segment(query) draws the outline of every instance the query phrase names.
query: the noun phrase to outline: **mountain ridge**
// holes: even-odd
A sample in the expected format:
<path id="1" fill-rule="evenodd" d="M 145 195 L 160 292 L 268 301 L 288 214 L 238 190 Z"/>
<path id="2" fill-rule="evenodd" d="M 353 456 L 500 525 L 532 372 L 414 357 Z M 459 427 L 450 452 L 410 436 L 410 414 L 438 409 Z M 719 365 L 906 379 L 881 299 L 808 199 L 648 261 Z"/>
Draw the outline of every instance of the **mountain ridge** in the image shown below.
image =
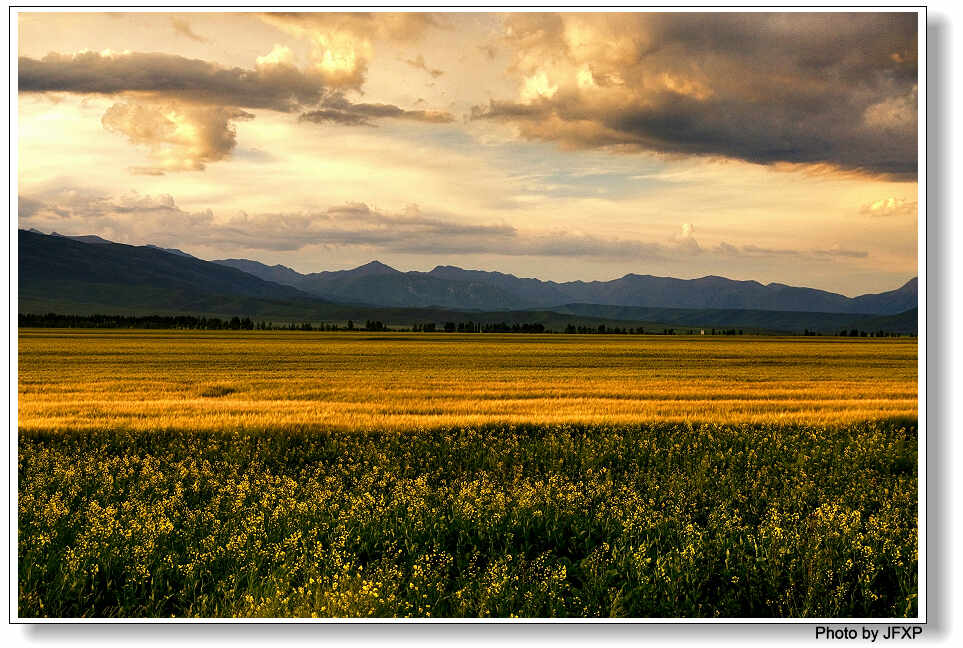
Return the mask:
<path id="1" fill-rule="evenodd" d="M 372 306 L 351 302 L 326 300 L 292 287 L 261 279 L 247 272 L 153 246 L 132 246 L 110 242 L 93 244 L 81 240 L 20 230 L 18 247 L 19 257 L 18 305 L 20 313 L 109 314 L 184 314 L 214 316 L 243 316 L 276 321 L 309 322 L 383 321 L 399 326 L 452 322 L 541 324 L 550 329 L 616 327 L 644 328 L 652 333 L 675 326 L 693 329 L 719 327 L 771 332 L 817 330 L 829 333 L 855 328 L 914 334 L 917 316 L 910 310 L 898 316 L 739 310 L 644 308 L 570 303 L 555 310 L 534 308 L 505 308 L 497 310 Z M 389 279 L 393 290 L 409 280 L 409 273 L 402 273 L 386 266 L 367 264 L 358 271 L 333 271 L 330 275 L 351 279 L 344 284 L 353 290 Z M 429 285 L 464 286 L 428 276 Z M 475 283 L 487 295 L 499 293 L 496 288 Z M 301 276 L 280 264 L 273 270 Z M 430 273 L 415 273 L 417 279 Z"/>
<path id="2" fill-rule="evenodd" d="M 895 290 L 849 297 L 828 291 L 773 282 L 766 285 L 754 280 L 735 280 L 715 275 L 689 279 L 629 273 L 613 280 L 559 282 L 520 277 L 495 271 L 469 270 L 450 265 L 438 265 L 428 272 L 414 271 L 402 272 L 374 260 L 356 269 L 303 274 L 286 267 L 282 276 L 274 268 L 253 260 L 223 259 L 212 262 L 238 268 L 269 280 L 277 281 L 323 298 L 384 306 L 427 307 L 432 306 L 465 309 L 487 309 L 552 308 L 573 303 L 652 308 L 690 308 L 739 309 L 886 315 L 901 313 L 917 306 L 917 277 L 911 279 Z M 368 272 L 367 268 L 377 265 L 379 272 Z"/>
<path id="3" fill-rule="evenodd" d="M 564 308 L 573 304 L 587 304 L 603 307 L 782 311 L 874 315 L 894 315 L 918 307 L 918 281 L 915 277 L 893 290 L 849 297 L 828 291 L 773 282 L 765 284 L 755 280 L 736 280 L 717 275 L 711 275 L 690 279 L 631 273 L 609 280 L 556 282 L 495 271 L 467 269 L 452 265 L 437 265 L 429 271 L 400 271 L 375 259 L 352 269 L 322 271 L 304 274 L 281 264 L 270 266 L 255 260 L 235 258 L 204 261 L 175 248 L 164 248 L 150 244 L 128 248 L 148 249 L 235 270 L 269 283 L 295 289 L 301 298 L 317 298 L 335 302 L 399 308 L 442 308 L 473 311 L 547 310 Z M 95 235 L 69 236 L 53 233 L 49 235 L 21 230 L 31 236 L 49 236 L 54 239 L 109 248 L 117 244 Z"/>
<path id="4" fill-rule="evenodd" d="M 131 246 L 107 241 L 94 243 L 72 237 L 39 234 L 21 229 L 18 233 L 19 298 L 47 299 L 52 295 L 66 296 L 75 301 L 94 300 L 115 297 L 129 305 L 167 300 L 171 309 L 184 308 L 214 296 L 238 298 L 324 301 L 291 287 L 265 281 L 248 273 L 151 246 Z"/>

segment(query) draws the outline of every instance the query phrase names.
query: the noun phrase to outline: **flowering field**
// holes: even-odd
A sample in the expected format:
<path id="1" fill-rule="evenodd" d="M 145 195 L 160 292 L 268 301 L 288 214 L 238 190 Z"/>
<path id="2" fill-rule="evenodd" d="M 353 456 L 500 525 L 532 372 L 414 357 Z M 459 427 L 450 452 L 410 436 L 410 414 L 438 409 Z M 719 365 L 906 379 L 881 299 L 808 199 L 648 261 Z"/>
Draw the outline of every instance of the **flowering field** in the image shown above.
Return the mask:
<path id="1" fill-rule="evenodd" d="M 917 509 L 916 345 L 907 340 L 594 338 L 554 336 L 30 331 L 19 336 L 19 616 L 365 616 L 896 617 L 916 615 Z"/>

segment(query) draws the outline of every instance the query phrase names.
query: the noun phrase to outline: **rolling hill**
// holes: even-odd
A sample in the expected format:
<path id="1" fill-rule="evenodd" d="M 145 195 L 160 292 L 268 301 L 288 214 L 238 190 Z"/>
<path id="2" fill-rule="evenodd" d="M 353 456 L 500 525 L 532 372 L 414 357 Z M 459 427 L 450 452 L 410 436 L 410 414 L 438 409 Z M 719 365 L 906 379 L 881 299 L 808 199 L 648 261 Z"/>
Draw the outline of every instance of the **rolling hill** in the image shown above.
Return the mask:
<path id="1" fill-rule="evenodd" d="M 128 311 L 209 312 L 224 308 L 234 310 L 258 300 L 309 307 L 324 301 L 291 287 L 268 282 L 241 271 L 148 246 L 129 246 L 102 240 L 90 241 L 20 230 L 18 234 L 19 300 L 21 310 L 83 312 L 114 310 Z"/>

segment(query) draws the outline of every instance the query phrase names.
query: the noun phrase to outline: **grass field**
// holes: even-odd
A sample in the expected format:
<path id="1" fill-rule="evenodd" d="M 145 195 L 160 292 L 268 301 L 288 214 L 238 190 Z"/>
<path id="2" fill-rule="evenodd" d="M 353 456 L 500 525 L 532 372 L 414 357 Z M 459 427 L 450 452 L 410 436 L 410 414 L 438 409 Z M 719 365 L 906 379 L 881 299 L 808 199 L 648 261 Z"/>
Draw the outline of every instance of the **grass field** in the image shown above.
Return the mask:
<path id="1" fill-rule="evenodd" d="M 23 330 L 19 347 L 19 612 L 21 616 L 369 616 L 914 617 L 917 609 L 917 373 L 915 340 L 872 339 L 583 336 L 164 332 Z"/>

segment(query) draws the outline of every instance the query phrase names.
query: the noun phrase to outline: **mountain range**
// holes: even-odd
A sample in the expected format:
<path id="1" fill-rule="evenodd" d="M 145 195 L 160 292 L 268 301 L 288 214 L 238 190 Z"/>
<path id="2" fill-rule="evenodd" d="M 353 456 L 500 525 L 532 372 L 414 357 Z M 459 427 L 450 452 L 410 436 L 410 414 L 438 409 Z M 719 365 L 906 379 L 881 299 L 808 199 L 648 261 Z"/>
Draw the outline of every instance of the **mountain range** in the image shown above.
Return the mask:
<path id="1" fill-rule="evenodd" d="M 577 281 L 561 283 L 479 270 L 467 270 L 453 266 L 438 266 L 428 272 L 402 272 L 376 261 L 351 270 L 302 274 L 282 265 L 271 266 L 245 259 L 222 259 L 213 262 L 238 269 L 265 280 L 297 288 L 303 292 L 334 301 L 390 306 L 491 310 L 545 308 L 555 310 L 564 305 L 575 304 L 653 308 L 759 310 L 892 315 L 917 307 L 917 279 L 913 278 L 896 290 L 852 298 L 830 292 L 775 283 L 764 285 L 755 281 L 737 281 L 714 275 L 690 280 L 633 274 L 609 281 Z"/>
<path id="2" fill-rule="evenodd" d="M 555 282 L 516 277 L 508 274 L 439 266 L 428 272 L 402 272 L 376 261 L 353 269 L 302 274 L 284 266 L 270 266 L 248 259 L 202 260 L 177 249 L 119 244 L 97 236 L 69 236 L 19 230 L 19 312 L 81 314 L 183 314 L 228 316 L 239 315 L 284 321 L 337 321 L 375 319 L 403 326 L 426 322 L 492 322 L 543 323 L 548 327 L 616 325 L 736 327 L 772 331 L 820 330 L 829 332 L 847 328 L 916 332 L 917 283 L 915 278 L 896 290 L 852 298 L 820 290 L 713 277 L 688 280 L 632 274 L 611 281 Z"/>

